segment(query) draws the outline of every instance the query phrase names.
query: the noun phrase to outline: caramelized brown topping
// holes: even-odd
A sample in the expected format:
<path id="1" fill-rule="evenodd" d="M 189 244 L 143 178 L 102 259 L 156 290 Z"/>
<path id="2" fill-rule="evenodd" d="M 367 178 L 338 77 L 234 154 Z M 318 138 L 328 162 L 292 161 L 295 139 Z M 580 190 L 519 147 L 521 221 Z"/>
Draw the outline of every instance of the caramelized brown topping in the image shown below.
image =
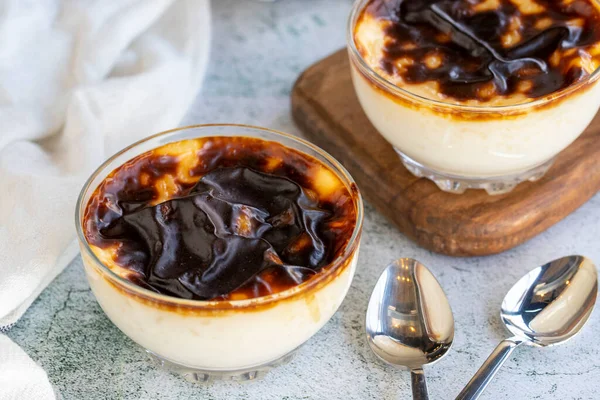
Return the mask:
<path id="1" fill-rule="evenodd" d="M 304 282 L 334 260 L 347 244 L 355 226 L 355 203 L 352 195 L 332 171 L 314 158 L 276 143 L 250 138 L 215 137 L 173 143 L 140 155 L 114 171 L 102 182 L 89 201 L 84 218 L 85 235 L 96 254 L 116 272 L 137 284 L 153 291 L 185 299 L 245 299 L 276 293 Z"/>
<path id="2" fill-rule="evenodd" d="M 505 96 L 519 94 L 531 99 L 539 98 L 560 90 L 586 78 L 600 66 L 600 9 L 595 0 L 371 0 L 361 13 L 355 34 L 365 21 L 377 21 L 384 36 L 378 68 L 406 85 L 435 82 L 437 92 L 460 101 L 470 100 L 487 101 L 498 95 Z M 363 56 L 376 50 L 361 45 L 361 38 L 355 37 Z"/>

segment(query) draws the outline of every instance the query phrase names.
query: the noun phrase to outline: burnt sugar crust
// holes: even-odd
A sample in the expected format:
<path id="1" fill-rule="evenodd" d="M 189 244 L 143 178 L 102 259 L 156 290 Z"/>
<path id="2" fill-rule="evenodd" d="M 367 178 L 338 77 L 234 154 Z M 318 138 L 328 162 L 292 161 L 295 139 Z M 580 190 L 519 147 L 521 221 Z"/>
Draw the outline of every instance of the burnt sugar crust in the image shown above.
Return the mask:
<path id="1" fill-rule="evenodd" d="M 330 168 L 308 155 L 274 142 L 248 137 L 209 137 L 172 143 L 142 154 L 127 162 L 108 175 L 94 192 L 87 205 L 83 222 L 86 239 L 100 260 L 119 275 L 146 289 L 178 298 L 201 300 L 235 300 L 261 297 L 280 292 L 307 281 L 329 266 L 341 253 L 349 241 L 355 227 L 356 215 L 354 196 Z"/>
<path id="2" fill-rule="evenodd" d="M 370 66 L 390 82 L 411 91 L 440 100 L 445 99 L 466 104 L 496 102 L 504 104 L 527 102 L 548 96 L 586 79 L 600 66 L 600 7 L 595 0 L 554 0 L 546 1 L 524 0 L 483 0 L 479 1 L 455 0 L 370 0 L 362 10 L 354 30 L 354 39 L 360 53 Z"/>

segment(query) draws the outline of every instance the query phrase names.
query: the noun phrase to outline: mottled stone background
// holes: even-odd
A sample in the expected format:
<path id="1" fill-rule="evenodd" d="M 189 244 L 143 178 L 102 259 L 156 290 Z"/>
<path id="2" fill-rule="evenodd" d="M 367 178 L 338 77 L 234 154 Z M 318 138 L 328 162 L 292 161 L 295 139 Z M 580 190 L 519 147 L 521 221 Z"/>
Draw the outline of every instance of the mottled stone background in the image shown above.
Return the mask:
<path id="1" fill-rule="evenodd" d="M 262 381 L 243 384 L 217 383 L 207 386 L 194 385 L 157 369 L 148 362 L 145 355 L 104 316 L 89 289 L 78 257 L 42 294 L 9 335 L 46 369 L 52 382 L 64 399 L 289 399 L 401 399 L 410 397 L 409 374 L 385 366 L 375 360 L 364 341 L 364 315 L 369 294 L 380 272 L 387 263 L 399 256 L 417 257 L 430 267 L 445 289 L 455 314 L 456 336 L 454 347 L 446 358 L 426 369 L 431 399 L 452 399 L 505 333 L 498 316 L 501 299 L 513 283 L 528 270 L 553 258 L 572 253 L 583 253 L 600 263 L 600 196 L 596 196 L 576 213 L 527 244 L 498 256 L 482 258 L 458 259 L 436 255 L 419 248 L 408 240 L 368 205 L 358 270 L 352 287 L 342 307 L 325 328 L 307 343 L 291 363 L 273 372 Z M 344 45 L 346 16 L 352 3 L 348 0 L 282 0 L 273 4 L 244 0 L 213 0 L 214 31 L 211 63 L 203 90 L 183 123 L 231 122 L 257 124 L 299 134 L 290 117 L 289 96 L 292 85 L 298 74 L 309 65 Z M 600 379 L 600 314 L 596 311 L 582 334 L 564 346 L 542 349 L 525 347 L 517 349 L 485 393 L 485 399 L 597 399 Z"/>

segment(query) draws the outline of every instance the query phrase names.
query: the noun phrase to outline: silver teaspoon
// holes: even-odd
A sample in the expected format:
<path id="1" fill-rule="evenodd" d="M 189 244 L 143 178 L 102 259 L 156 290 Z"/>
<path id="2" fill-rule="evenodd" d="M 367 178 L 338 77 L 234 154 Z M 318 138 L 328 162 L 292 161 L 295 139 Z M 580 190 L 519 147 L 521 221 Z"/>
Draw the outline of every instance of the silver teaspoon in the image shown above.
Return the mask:
<path id="1" fill-rule="evenodd" d="M 382 360 L 391 365 L 410 369 L 413 395 L 414 400 L 428 399 L 427 390 L 423 366 L 438 360 L 450 349 L 454 336 L 454 321 L 451 309 L 446 297 L 437 280 L 425 266 L 413 259 L 401 258 L 387 266 L 377 282 L 370 299 L 366 316 L 366 330 L 368 343 L 372 351 Z"/>
<path id="2" fill-rule="evenodd" d="M 568 256 L 550 262 L 533 270 L 519 280 L 509 291 L 505 297 L 501 307 L 501 318 L 506 327 L 514 336 L 501 342 L 458 396 L 457 399 L 477 399 L 482 393 L 493 377 L 515 348 L 523 343 L 543 347 L 563 343 L 578 333 L 588 319 L 596 302 L 598 287 L 596 267 L 590 260 L 582 256 Z"/>

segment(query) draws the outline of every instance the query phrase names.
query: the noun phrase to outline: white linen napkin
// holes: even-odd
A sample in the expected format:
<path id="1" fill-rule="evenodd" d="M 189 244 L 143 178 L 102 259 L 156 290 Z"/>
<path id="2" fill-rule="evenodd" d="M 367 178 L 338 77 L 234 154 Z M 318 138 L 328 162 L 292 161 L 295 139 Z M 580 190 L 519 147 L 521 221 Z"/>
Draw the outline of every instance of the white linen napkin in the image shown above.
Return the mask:
<path id="1" fill-rule="evenodd" d="M 184 115 L 200 87 L 207 63 L 210 40 L 210 19 L 209 0 L 0 0 L 0 330 L 5 330 L 16 322 L 39 294 L 76 254 L 74 223 L 74 208 L 78 193 L 87 177 L 105 158 L 126 145 L 145 136 L 176 126 Z M 0 335 L 0 399 L 39 399 L 54 398 L 45 373 L 5 336 Z M 10 379 L 17 373 L 21 378 Z"/>

